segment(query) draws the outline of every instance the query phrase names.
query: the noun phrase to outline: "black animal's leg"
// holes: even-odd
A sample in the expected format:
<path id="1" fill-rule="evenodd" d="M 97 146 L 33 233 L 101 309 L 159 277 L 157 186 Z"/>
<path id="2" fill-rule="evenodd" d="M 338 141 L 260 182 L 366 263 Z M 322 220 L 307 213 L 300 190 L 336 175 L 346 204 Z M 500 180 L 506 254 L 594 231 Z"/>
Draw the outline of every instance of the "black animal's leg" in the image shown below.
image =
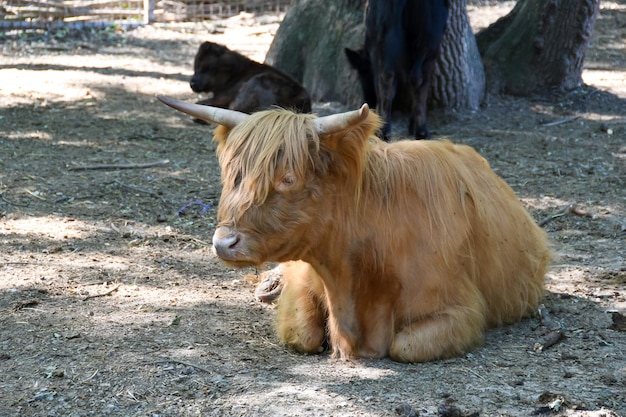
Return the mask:
<path id="1" fill-rule="evenodd" d="M 410 83 L 413 94 L 413 109 L 409 127 L 410 134 L 413 134 L 415 139 L 426 139 L 430 137 L 430 133 L 427 124 L 427 104 L 431 78 L 434 71 L 435 63 L 435 59 L 425 61 L 422 66 L 416 65 L 412 70 L 410 76 Z"/>
<path id="2" fill-rule="evenodd" d="M 408 131 L 409 135 L 413 135 L 415 139 L 423 139 L 428 137 L 429 133 L 426 125 L 425 124 L 425 113 L 423 113 L 423 102 L 424 98 L 422 93 L 424 90 L 423 85 L 424 81 L 423 74 L 423 67 L 420 65 L 416 65 L 409 74 L 409 87 L 411 91 L 411 110 L 409 118 L 409 122 Z"/>
<path id="3" fill-rule="evenodd" d="M 362 91 L 364 101 L 373 109 L 376 107 L 377 103 L 376 89 L 374 75 L 369 55 L 368 54 L 365 49 L 362 49 L 355 51 L 345 47 L 345 53 L 351 67 L 357 71 Z"/>
<path id="4" fill-rule="evenodd" d="M 377 97 L 378 101 L 376 109 L 379 114 L 384 121 L 384 125 L 382 130 L 383 140 L 389 142 L 389 136 L 391 132 L 392 103 L 396 93 L 397 81 L 396 75 L 393 71 L 383 70 L 378 74 L 377 85 Z"/>

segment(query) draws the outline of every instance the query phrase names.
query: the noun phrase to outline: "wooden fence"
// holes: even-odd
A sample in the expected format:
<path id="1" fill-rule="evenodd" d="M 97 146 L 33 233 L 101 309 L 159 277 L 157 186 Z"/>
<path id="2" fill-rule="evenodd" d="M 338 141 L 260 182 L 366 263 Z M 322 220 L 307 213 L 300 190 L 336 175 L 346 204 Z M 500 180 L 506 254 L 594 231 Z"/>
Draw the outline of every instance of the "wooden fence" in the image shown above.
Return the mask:
<path id="1" fill-rule="evenodd" d="M 83 27 L 104 26 L 112 24 L 137 25 L 155 22 L 186 22 L 228 17 L 243 11 L 258 14 L 263 13 L 277 13 L 284 12 L 294 0 L 118 0 L 3 0 L 0 4 L 0 29 L 49 29 L 61 27 Z"/>

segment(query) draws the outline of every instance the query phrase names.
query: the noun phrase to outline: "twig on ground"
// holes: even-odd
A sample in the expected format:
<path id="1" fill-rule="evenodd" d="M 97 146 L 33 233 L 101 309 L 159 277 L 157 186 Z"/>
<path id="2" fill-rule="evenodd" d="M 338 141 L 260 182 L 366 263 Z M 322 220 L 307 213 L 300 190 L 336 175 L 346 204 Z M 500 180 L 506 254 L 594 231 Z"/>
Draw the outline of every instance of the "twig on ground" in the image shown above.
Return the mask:
<path id="1" fill-rule="evenodd" d="M 100 371 L 96 370 L 92 375 L 85 379 L 80 381 L 81 383 L 85 383 L 89 381 L 95 377 L 98 373 Z"/>
<path id="2" fill-rule="evenodd" d="M 576 120 L 581 116 L 572 116 L 566 118 L 551 122 L 541 124 L 541 126 L 548 127 L 555 126 L 571 122 Z"/>
<path id="3" fill-rule="evenodd" d="M 29 299 L 31 300 L 26 300 L 20 301 L 14 304 L 13 309 L 16 312 L 20 310 L 35 306 L 39 304 L 39 300 L 35 299 Z"/>
<path id="4" fill-rule="evenodd" d="M 121 169 L 141 169 L 148 168 L 165 165 L 169 164 L 170 160 L 163 160 L 150 163 L 124 164 L 100 164 L 68 167 L 68 170 L 72 171 L 91 170 L 98 170 Z"/>
<path id="5" fill-rule="evenodd" d="M 187 208 L 191 206 L 198 205 L 202 207 L 201 212 L 200 210 L 199 215 L 203 215 L 207 211 L 213 207 L 209 204 L 206 204 L 201 201 L 194 201 L 184 205 L 183 207 L 178 210 L 177 215 L 180 217 Z"/>
<path id="6" fill-rule="evenodd" d="M 592 216 L 589 213 L 581 209 L 576 208 L 576 202 L 568 205 L 556 212 L 549 215 L 540 222 L 538 224 L 541 228 L 547 224 L 551 221 L 555 219 L 566 215 L 571 213 L 579 216 L 590 217 Z"/>
<path id="7" fill-rule="evenodd" d="M 465 367 L 461 368 L 463 369 L 467 372 L 472 374 L 482 380 L 486 380 L 487 379 L 475 371 L 470 368 Z"/>
<path id="8" fill-rule="evenodd" d="M 27 189 L 25 189 L 26 193 L 27 193 L 33 197 L 41 201 L 47 202 L 45 201 L 47 201 L 44 197 L 40 196 L 34 192 L 31 191 Z"/>
<path id="9" fill-rule="evenodd" d="M 189 238 L 194 242 L 206 247 L 208 247 L 212 245 L 211 243 L 207 242 L 204 241 L 194 237 Z"/>
<path id="10" fill-rule="evenodd" d="M 2 192 L 1 194 L 0 192 L 0 199 L 6 203 L 13 206 L 18 207 L 27 207 L 31 204 L 27 203 L 16 203 L 7 199 Z"/>
<path id="11" fill-rule="evenodd" d="M 117 233 L 117 234 L 121 236 L 122 234 L 123 236 L 123 234 L 120 229 L 116 226 L 114 225 L 116 224 L 112 223 L 110 225 L 111 229 Z"/>
<path id="12" fill-rule="evenodd" d="M 84 283 L 81 283 L 81 286 L 86 286 L 101 285 L 105 284 L 109 281 L 105 281 L 99 280 L 101 281 L 92 281 Z"/>
<path id="13" fill-rule="evenodd" d="M 125 184 L 121 182 L 118 180 L 114 180 L 114 182 L 120 186 L 120 187 L 125 188 L 142 193 L 144 193 L 158 198 L 163 199 L 161 195 L 158 194 L 158 193 L 151 190 L 144 189 L 140 187 L 132 185 Z"/>
<path id="14" fill-rule="evenodd" d="M 117 285 L 117 286 L 110 290 L 104 293 L 92 295 L 90 295 L 82 299 L 82 301 L 86 301 L 93 298 L 101 297 L 111 295 L 111 294 L 119 289 L 120 285 Z"/>
<path id="15" fill-rule="evenodd" d="M 542 323 L 548 330 L 552 330 L 558 328 L 562 328 L 561 324 L 556 322 L 553 320 L 544 304 L 542 304 L 538 307 L 538 311 L 540 319 Z"/>
<path id="16" fill-rule="evenodd" d="M 545 305 L 541 304 L 538 309 L 539 316 L 544 327 L 546 327 L 548 332 L 542 341 L 535 343 L 533 349 L 537 352 L 541 352 L 547 348 L 552 346 L 558 342 L 564 335 L 564 327 L 559 323 L 555 321 L 551 318 Z"/>
<path id="17" fill-rule="evenodd" d="M 208 369 L 198 365 L 184 361 L 176 359 L 170 358 L 161 358 L 160 360 L 153 362 L 158 364 L 161 363 L 176 363 L 195 368 L 203 371 L 208 373 L 212 373 L 212 371 Z"/>

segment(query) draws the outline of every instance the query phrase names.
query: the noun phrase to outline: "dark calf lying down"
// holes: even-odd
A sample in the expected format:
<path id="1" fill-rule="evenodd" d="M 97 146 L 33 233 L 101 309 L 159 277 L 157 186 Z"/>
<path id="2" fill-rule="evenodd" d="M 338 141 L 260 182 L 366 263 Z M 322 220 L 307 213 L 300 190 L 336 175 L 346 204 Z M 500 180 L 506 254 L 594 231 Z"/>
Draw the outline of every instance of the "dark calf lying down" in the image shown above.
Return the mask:
<path id="1" fill-rule="evenodd" d="M 212 97 L 197 103 L 200 104 L 236 110 L 248 113 L 277 106 L 300 112 L 311 112 L 311 102 L 309 94 L 303 86 L 286 74 L 268 65 L 255 62 L 244 56 L 221 45 L 210 42 L 204 42 L 200 47 L 194 59 L 194 73 L 190 81 L 190 86 L 194 92 L 203 92 L 212 93 Z"/>

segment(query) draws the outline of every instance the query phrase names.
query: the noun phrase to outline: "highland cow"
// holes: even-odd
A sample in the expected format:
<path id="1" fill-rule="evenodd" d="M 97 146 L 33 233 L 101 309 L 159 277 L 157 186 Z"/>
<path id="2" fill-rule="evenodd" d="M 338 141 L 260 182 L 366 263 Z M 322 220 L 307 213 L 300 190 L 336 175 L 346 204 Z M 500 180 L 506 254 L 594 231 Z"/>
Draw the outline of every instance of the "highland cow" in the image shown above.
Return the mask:
<path id="1" fill-rule="evenodd" d="M 535 223 L 510 187 L 492 171 L 487 161 L 470 147 L 443 141 L 399 141 L 389 145 L 374 136 L 382 120 L 365 105 L 360 110 L 323 117 L 280 110 L 263 111 L 252 115 L 186 103 L 162 97 L 164 103 L 208 122 L 220 124 L 215 133 L 223 187 L 217 215 L 218 224 L 213 237 L 214 252 L 228 265 L 239 267 L 256 266 L 268 262 L 279 262 L 284 287 L 278 301 L 277 328 L 280 341 L 300 352 L 316 353 L 329 343 L 336 357 L 386 357 L 403 362 L 422 362 L 459 355 L 481 344 L 486 328 L 517 321 L 535 311 L 543 294 L 544 276 L 550 256 L 544 232 Z"/>

